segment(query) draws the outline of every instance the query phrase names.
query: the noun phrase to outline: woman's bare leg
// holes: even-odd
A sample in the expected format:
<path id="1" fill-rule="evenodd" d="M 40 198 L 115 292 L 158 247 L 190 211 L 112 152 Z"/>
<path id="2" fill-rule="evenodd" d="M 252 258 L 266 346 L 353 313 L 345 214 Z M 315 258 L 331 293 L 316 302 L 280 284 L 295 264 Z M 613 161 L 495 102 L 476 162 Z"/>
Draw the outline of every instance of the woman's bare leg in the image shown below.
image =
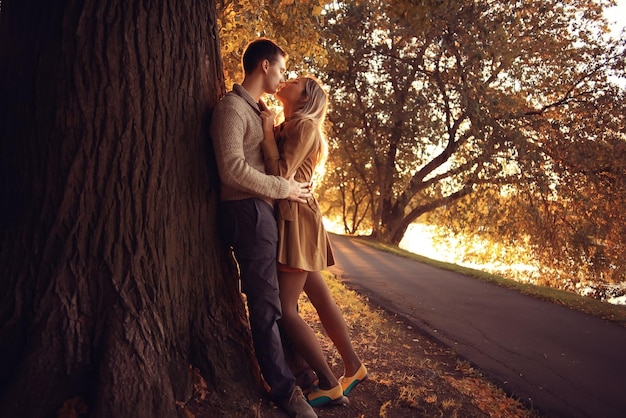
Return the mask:
<path id="1" fill-rule="evenodd" d="M 318 340 L 310 326 L 302 319 L 296 309 L 299 296 L 307 280 L 307 272 L 297 273 L 279 271 L 278 275 L 280 290 L 280 297 L 282 309 L 282 318 L 281 320 L 283 328 L 288 334 L 299 353 L 307 362 L 316 373 L 319 379 L 319 387 L 326 390 L 336 387 L 339 383 L 330 368 L 325 357 Z"/>
<path id="2" fill-rule="evenodd" d="M 328 335 L 332 340 L 340 355 L 344 364 L 344 376 L 351 376 L 355 374 L 361 365 L 361 363 L 353 348 L 350 337 L 349 330 L 341 312 L 335 301 L 332 298 L 329 290 L 320 272 L 308 272 L 308 277 L 304 285 L 304 290 L 317 311 L 321 321 Z"/>

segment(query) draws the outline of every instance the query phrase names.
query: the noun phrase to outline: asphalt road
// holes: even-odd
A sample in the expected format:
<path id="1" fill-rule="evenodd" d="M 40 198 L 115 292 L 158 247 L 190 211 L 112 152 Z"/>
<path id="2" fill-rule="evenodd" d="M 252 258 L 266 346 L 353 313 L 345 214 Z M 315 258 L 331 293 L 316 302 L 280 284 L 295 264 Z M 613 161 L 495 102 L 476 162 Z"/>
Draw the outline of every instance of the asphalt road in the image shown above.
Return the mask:
<path id="1" fill-rule="evenodd" d="M 349 285 L 370 297 L 370 301 L 404 317 L 414 325 L 453 349 L 495 381 L 510 395 L 517 397 L 549 417 L 576 417 L 619 418 L 626 417 L 626 327 L 596 318 L 457 273 L 451 272 L 376 250 L 347 237 L 331 234 L 331 239 L 337 264 L 330 269 Z"/>

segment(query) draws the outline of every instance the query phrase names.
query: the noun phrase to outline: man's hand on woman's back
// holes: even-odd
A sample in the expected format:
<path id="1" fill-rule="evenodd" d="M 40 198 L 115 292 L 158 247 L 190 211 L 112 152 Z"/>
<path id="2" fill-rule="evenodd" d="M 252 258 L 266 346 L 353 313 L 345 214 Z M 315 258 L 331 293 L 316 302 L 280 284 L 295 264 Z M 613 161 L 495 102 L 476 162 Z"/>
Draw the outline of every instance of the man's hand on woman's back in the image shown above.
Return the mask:
<path id="1" fill-rule="evenodd" d="M 289 178 L 290 192 L 287 198 L 289 200 L 298 202 L 302 203 L 306 203 L 306 199 L 312 196 L 311 188 L 312 184 L 309 182 L 300 183 L 294 179 L 295 174 Z"/>

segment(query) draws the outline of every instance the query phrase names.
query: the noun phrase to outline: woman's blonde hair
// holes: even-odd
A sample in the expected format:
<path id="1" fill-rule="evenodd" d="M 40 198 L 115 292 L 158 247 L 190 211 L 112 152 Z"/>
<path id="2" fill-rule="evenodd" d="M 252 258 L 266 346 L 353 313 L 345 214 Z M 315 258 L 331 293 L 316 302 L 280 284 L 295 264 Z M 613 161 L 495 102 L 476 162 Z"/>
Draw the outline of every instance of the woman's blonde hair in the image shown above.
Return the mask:
<path id="1" fill-rule="evenodd" d="M 325 137 L 324 128 L 324 124 L 328 106 L 328 98 L 326 92 L 323 90 L 321 82 L 312 76 L 307 76 L 304 92 L 302 96 L 307 98 L 299 103 L 301 103 L 295 110 L 290 119 L 298 121 L 308 120 L 314 122 L 317 129 L 320 142 L 317 157 L 316 166 L 322 165 L 327 157 L 328 149 L 328 145 Z"/>

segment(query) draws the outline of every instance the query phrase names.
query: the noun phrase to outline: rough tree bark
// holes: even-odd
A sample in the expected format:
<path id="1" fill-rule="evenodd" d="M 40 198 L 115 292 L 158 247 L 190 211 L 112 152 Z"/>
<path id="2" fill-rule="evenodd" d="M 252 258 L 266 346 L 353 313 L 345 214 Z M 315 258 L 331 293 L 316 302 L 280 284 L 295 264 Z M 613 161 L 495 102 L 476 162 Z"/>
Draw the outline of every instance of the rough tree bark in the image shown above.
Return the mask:
<path id="1" fill-rule="evenodd" d="M 233 405 L 258 390 L 258 373 L 251 352 L 245 312 L 238 290 L 233 267 L 216 234 L 215 212 L 217 180 L 208 140 L 208 115 L 224 88 L 216 27 L 215 1 L 154 0 L 150 1 L 102 0 L 2 0 L 0 12 L 0 143 L 2 220 L 0 235 L 0 417 L 53 417 L 68 398 L 87 404 L 89 417 L 176 417 L 176 402 L 188 400 L 192 386 L 189 365 L 199 367 L 218 403 Z"/>

